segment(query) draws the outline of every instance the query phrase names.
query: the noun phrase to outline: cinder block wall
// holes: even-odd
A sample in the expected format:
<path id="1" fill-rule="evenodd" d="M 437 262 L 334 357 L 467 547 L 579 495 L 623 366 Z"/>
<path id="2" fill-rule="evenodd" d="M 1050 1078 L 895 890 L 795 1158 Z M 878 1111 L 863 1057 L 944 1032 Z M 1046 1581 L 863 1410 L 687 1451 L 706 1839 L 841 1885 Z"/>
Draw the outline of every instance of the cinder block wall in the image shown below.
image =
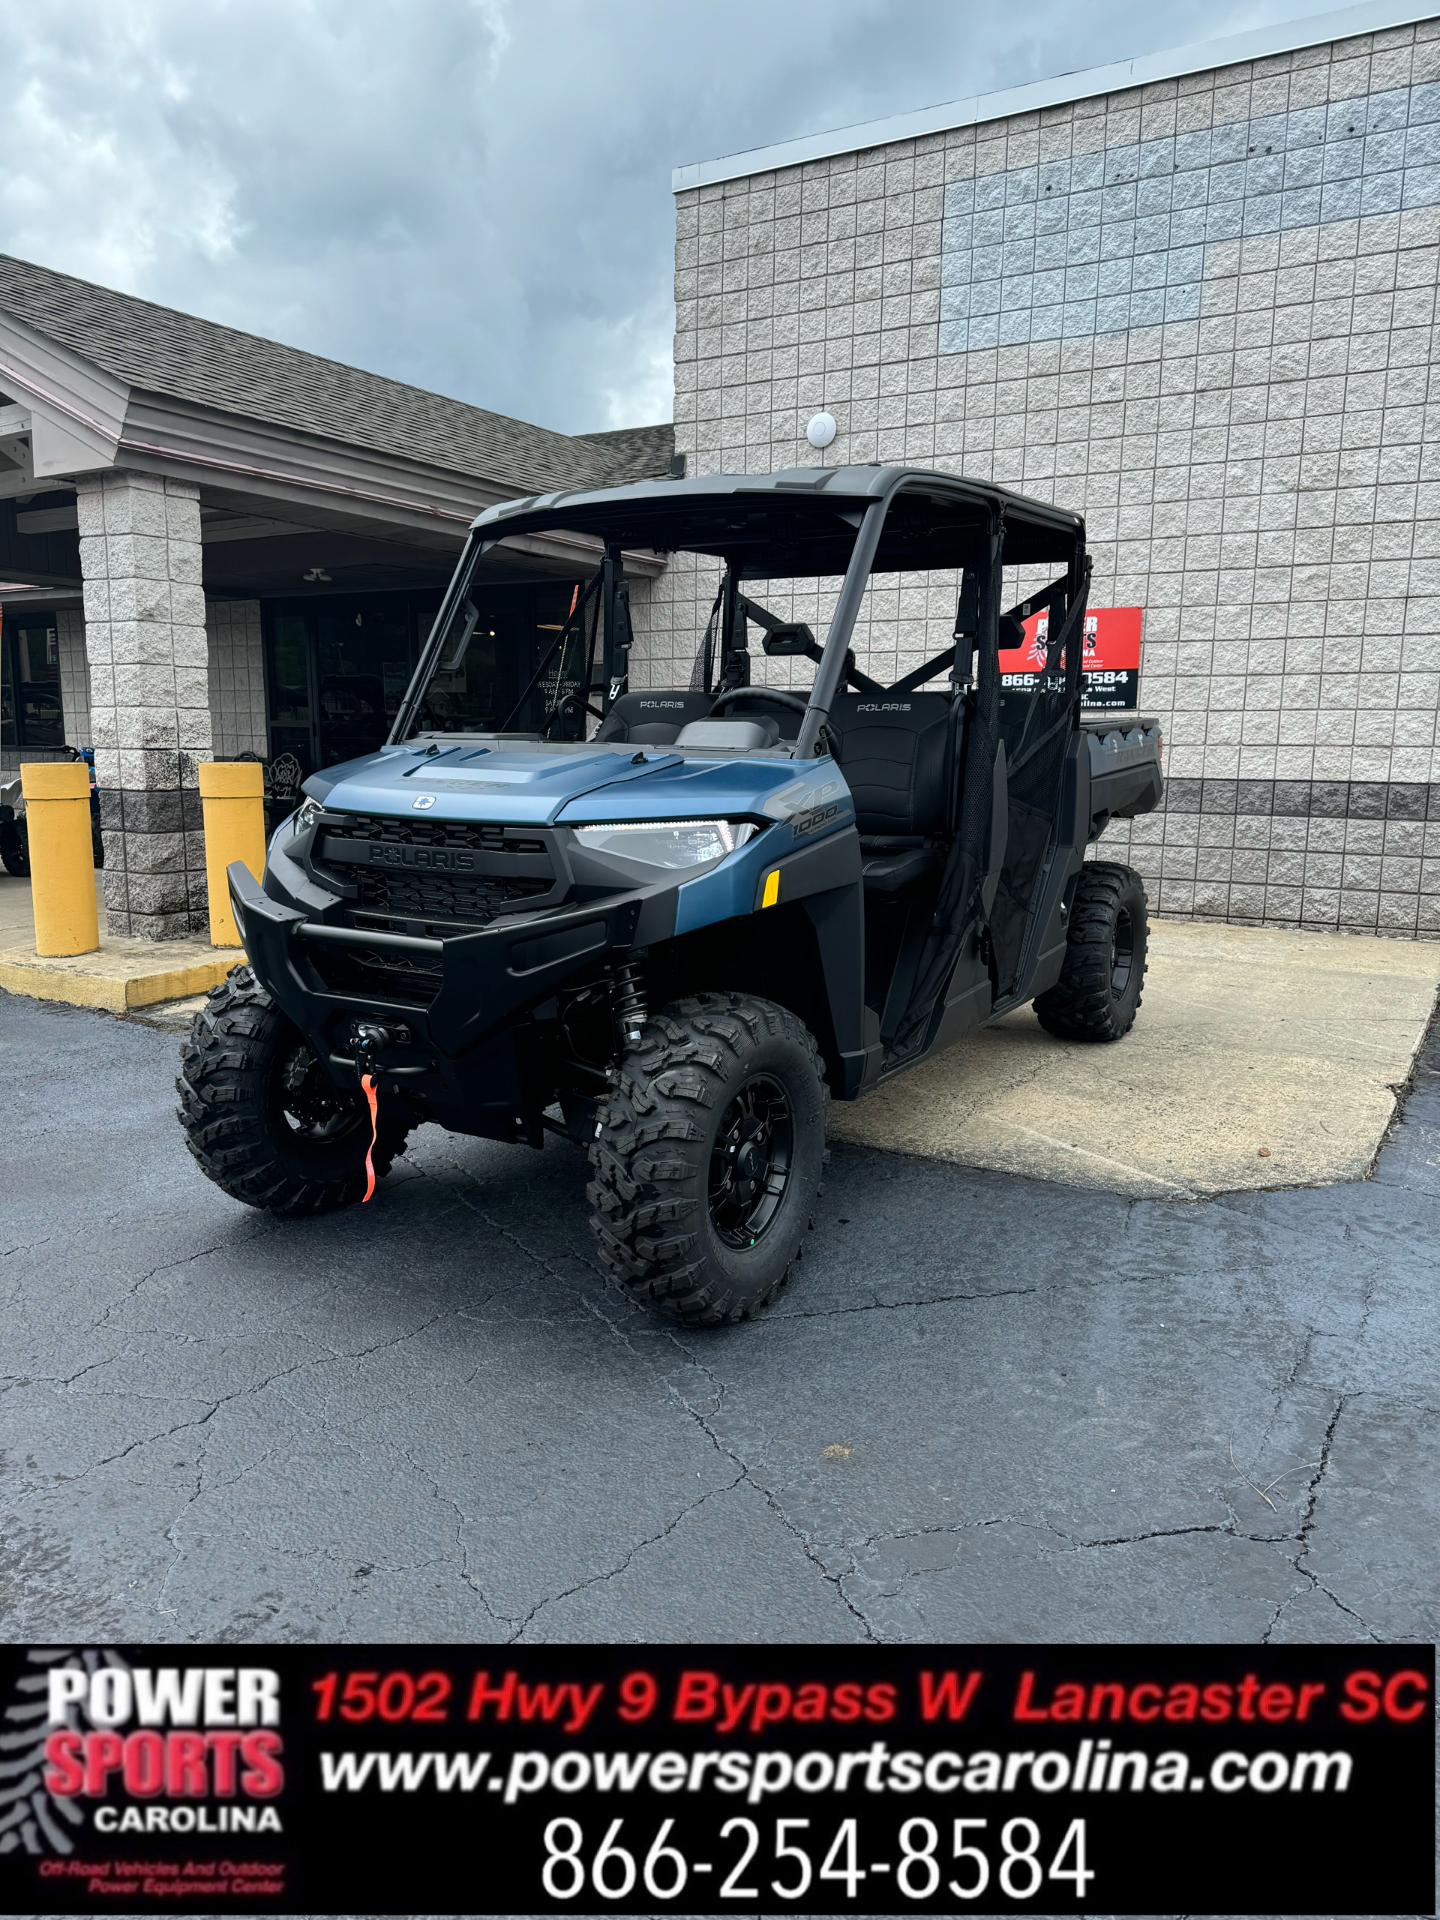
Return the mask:
<path id="1" fill-rule="evenodd" d="M 213 751 L 219 757 L 250 751 L 268 758 L 268 747 L 260 603 L 252 600 L 206 602 L 206 626 Z M 66 742 L 72 745 L 91 746 L 90 676 L 86 655 L 84 614 L 79 608 L 58 608 L 55 615 L 60 652 L 60 678 Z M 28 759 L 61 757 L 59 751 L 7 749 L 0 771 Z"/>
<path id="2" fill-rule="evenodd" d="M 1102 849 L 1139 866 L 1162 913 L 1440 938 L 1440 566 L 1440 476 L 1431 370 L 1440 239 L 1440 20 L 682 193 L 677 199 L 676 443 L 696 473 L 812 464 L 804 424 L 826 407 L 841 429 L 827 463 L 877 460 L 962 470 L 1086 512 L 1096 570 L 1091 602 L 1145 607 L 1142 703 L 1165 723 L 1170 794 L 1164 814 L 1107 833 Z M 636 684 L 684 678 L 714 585 L 711 572 L 678 564 L 636 602 Z M 886 582 L 859 637 L 878 672 L 920 660 L 948 620 L 948 591 Z"/>
<path id="3" fill-rule="evenodd" d="M 230 757 L 246 752 L 269 756 L 260 603 L 256 600 L 208 600 L 205 608 L 213 747 L 216 757 Z"/>

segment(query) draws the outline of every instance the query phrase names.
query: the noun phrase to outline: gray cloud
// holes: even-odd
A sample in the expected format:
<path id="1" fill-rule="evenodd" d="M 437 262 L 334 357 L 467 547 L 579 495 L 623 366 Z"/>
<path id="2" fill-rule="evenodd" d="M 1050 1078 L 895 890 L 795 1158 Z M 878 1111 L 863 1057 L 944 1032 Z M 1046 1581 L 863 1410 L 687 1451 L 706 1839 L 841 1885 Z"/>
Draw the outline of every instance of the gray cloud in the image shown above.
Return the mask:
<path id="1" fill-rule="evenodd" d="M 0 69 L 6 73 L 5 166 L 0 176 L 0 250 L 564 430 L 582 431 L 669 417 L 673 166 L 1294 16 L 1307 9 L 1282 0 L 1226 5 L 1174 0 L 1163 11 L 1135 0 L 1025 0 L 1005 8 L 942 0 L 354 0 L 75 0 L 0 14 Z"/>

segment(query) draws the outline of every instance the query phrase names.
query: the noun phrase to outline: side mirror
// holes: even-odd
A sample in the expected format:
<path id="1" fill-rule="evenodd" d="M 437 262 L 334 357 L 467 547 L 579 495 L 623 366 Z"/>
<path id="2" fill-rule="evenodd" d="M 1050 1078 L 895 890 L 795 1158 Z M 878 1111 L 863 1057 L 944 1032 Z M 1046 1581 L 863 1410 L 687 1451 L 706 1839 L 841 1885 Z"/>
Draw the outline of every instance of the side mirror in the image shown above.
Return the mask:
<path id="1" fill-rule="evenodd" d="M 764 637 L 764 652 L 770 656 L 803 656 L 819 659 L 820 651 L 811 629 L 805 623 L 793 623 L 780 626 L 766 633 Z"/>

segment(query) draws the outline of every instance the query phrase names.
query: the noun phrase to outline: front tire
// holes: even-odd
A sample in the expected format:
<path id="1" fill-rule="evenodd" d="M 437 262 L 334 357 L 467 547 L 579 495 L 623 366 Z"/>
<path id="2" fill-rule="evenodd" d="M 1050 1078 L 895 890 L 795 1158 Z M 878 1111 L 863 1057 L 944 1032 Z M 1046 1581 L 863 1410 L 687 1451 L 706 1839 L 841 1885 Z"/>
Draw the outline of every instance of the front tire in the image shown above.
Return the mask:
<path id="1" fill-rule="evenodd" d="M 813 1221 L 825 1160 L 825 1113 L 828 1097 L 815 1042 L 798 1018 L 779 1005 L 736 993 L 703 993 L 677 1001 L 646 1023 L 639 1046 L 627 1053 L 617 1083 L 599 1105 L 589 1153 L 593 1177 L 587 1192 L 601 1264 L 632 1298 L 684 1326 L 713 1326 L 740 1321 L 764 1309 L 788 1278 Z"/>
<path id="2" fill-rule="evenodd" d="M 1041 1026 L 1058 1037 L 1091 1042 L 1113 1042 L 1124 1036 L 1132 1027 L 1141 1002 L 1148 950 L 1148 904 L 1140 875 L 1118 863 L 1092 862 L 1083 866 L 1071 907 L 1066 950 L 1060 980 L 1032 1003 Z"/>
<path id="3" fill-rule="evenodd" d="M 210 993 L 182 1047 L 178 1115 L 188 1148 L 204 1173 L 233 1198 L 284 1217 L 329 1212 L 362 1199 L 366 1187 L 365 1160 L 370 1141 L 369 1115 L 362 1101 L 335 1088 L 299 1030 L 273 1002 L 248 966 L 239 966 Z M 382 1178 L 404 1148 L 409 1122 L 382 1106 L 372 1160 L 377 1179 Z"/>

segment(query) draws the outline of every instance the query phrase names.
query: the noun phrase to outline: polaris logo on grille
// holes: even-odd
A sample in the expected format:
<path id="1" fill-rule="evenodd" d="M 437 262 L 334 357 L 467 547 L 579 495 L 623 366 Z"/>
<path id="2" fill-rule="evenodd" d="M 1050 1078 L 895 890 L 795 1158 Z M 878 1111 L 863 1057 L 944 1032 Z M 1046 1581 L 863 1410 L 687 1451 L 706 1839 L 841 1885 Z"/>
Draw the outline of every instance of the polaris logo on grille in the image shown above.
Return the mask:
<path id="1" fill-rule="evenodd" d="M 436 803 L 436 796 L 432 794 L 418 794 L 412 804 L 414 810 L 426 810 L 432 808 Z"/>
<path id="2" fill-rule="evenodd" d="M 449 871 L 473 871 L 475 862 L 473 853 L 468 850 L 417 846 L 388 843 L 370 843 L 368 850 L 369 863 L 386 865 Z"/>

